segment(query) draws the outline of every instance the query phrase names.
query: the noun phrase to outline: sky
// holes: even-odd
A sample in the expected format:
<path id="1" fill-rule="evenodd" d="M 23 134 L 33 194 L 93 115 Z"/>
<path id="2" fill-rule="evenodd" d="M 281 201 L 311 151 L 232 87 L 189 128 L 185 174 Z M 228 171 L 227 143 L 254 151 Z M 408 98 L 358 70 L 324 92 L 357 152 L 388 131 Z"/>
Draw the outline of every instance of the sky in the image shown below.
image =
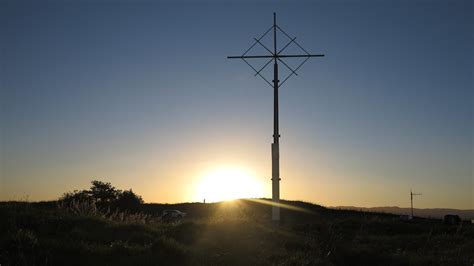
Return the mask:
<path id="1" fill-rule="evenodd" d="M 262 196 L 271 197 L 271 148 L 273 124 L 273 89 L 261 79 L 241 60 L 229 60 L 225 56 L 241 54 L 273 24 L 273 12 L 277 13 L 277 23 L 311 53 L 324 53 L 325 57 L 310 60 L 280 88 L 280 135 L 281 197 L 290 200 L 302 200 L 328 206 L 410 206 L 409 189 L 424 194 L 416 198 L 415 207 L 424 208 L 444 207 L 474 209 L 473 108 L 473 5 L 471 1 L 113 1 L 18 1 L 0 0 L 0 160 L 0 200 L 53 200 L 68 191 L 87 188 L 91 180 L 97 179 L 110 182 L 121 190 L 131 188 L 147 202 L 167 202 L 202 201 L 195 192 L 202 179 L 217 169 L 226 168 L 242 169 L 262 185 Z M 258 46 L 251 53 L 259 54 L 267 52 Z M 280 36 L 277 45 L 281 48 L 287 40 Z M 285 52 L 300 52 L 293 44 Z M 263 73 L 271 80 L 271 65 Z M 280 65 L 281 75 L 289 73 Z M 298 62 L 289 60 L 288 64 L 294 67 Z M 254 60 L 251 64 L 262 65 L 262 61 Z"/>

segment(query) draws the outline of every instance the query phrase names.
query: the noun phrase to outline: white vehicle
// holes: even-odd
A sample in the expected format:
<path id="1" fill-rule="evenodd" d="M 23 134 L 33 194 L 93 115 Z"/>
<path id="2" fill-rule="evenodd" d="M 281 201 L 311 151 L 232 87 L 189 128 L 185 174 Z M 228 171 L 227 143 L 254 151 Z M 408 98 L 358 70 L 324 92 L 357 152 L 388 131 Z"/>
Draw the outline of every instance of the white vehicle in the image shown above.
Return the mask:
<path id="1" fill-rule="evenodd" d="M 164 210 L 161 216 L 161 220 L 165 222 L 177 222 L 184 218 L 186 215 L 187 214 L 178 210 Z"/>

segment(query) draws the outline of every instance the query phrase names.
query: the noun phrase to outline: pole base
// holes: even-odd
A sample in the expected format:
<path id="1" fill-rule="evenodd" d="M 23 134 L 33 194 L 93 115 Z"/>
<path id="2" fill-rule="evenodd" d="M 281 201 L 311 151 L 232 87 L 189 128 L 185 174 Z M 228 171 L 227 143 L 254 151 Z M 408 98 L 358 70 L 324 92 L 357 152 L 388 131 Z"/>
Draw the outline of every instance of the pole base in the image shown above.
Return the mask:
<path id="1" fill-rule="evenodd" d="M 272 221 L 276 221 L 279 222 L 280 220 L 280 206 L 272 206 Z"/>

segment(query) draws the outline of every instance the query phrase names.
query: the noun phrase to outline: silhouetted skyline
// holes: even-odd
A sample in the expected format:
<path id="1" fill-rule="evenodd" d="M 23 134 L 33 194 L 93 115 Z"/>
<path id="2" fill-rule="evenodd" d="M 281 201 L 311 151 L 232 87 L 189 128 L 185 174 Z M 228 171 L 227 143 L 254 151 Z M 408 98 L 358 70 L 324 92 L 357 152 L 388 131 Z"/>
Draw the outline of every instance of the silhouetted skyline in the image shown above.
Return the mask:
<path id="1" fill-rule="evenodd" d="M 131 2 L 47 1 L 42 3 L 23 1 L 4 1 L 0 3 L 1 93 L 1 200 L 16 199 L 44 200 L 57 198 L 63 192 L 87 185 L 92 178 L 101 179 L 138 192 L 148 202 L 202 201 L 194 193 L 195 185 L 204 174 L 222 166 L 244 167 L 264 184 L 265 197 L 271 197 L 269 146 L 272 140 L 272 90 L 244 65 L 226 59 L 227 55 L 238 54 L 269 26 L 273 12 L 277 12 L 280 25 L 296 36 L 308 50 L 328 55 L 323 60 L 307 64 L 280 89 L 280 109 L 282 198 L 315 202 L 326 205 L 377 206 L 409 206 L 407 195 L 410 189 L 424 194 L 415 200 L 418 208 L 436 207 L 473 208 L 473 119 L 472 64 L 473 60 L 472 5 L 471 1 L 404 1 L 400 2 L 358 1 L 279 2 L 274 4 L 247 2 Z"/>

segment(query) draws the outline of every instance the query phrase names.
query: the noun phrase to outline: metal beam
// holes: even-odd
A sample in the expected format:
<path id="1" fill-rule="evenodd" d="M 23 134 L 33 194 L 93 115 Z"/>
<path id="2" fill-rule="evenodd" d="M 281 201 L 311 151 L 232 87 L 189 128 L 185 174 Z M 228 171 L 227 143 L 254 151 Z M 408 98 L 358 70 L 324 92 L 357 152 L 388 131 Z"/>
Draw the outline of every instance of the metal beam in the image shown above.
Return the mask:
<path id="1" fill-rule="evenodd" d="M 323 57 L 326 55 L 322 54 L 310 54 L 308 55 L 267 55 L 263 55 L 245 56 L 227 56 L 228 59 L 246 59 L 265 58 L 293 58 L 300 57 L 304 58 L 311 57 Z"/>
<path id="2" fill-rule="evenodd" d="M 279 92 L 278 94 L 279 82 L 277 52 L 277 38 L 276 31 L 277 27 L 276 22 L 276 13 L 274 13 L 274 23 L 273 27 L 274 31 L 274 76 L 273 80 L 274 94 L 274 123 L 273 142 L 271 146 L 272 154 L 272 200 L 274 204 L 272 207 L 272 221 L 279 223 L 280 219 L 280 209 L 279 205 L 280 201 L 280 188 L 279 184 L 280 180 L 279 161 L 279 140 L 280 136 L 279 131 Z"/>

